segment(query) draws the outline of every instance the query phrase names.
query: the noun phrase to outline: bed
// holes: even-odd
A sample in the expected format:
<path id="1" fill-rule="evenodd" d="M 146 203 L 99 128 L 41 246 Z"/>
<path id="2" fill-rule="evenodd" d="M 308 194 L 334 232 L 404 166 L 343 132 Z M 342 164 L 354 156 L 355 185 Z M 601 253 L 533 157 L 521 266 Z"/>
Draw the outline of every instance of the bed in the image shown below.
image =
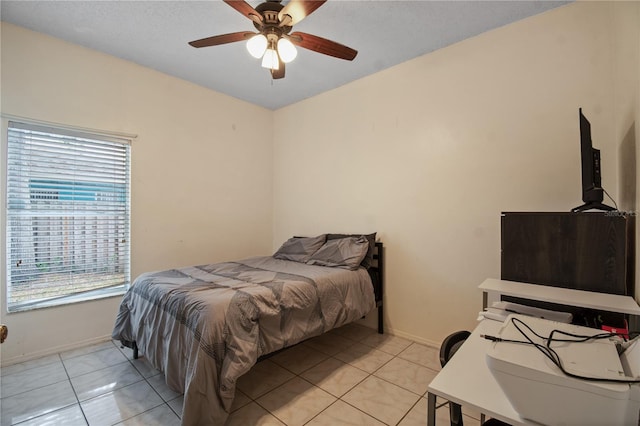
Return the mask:
<path id="1" fill-rule="evenodd" d="M 145 273 L 138 277 L 124 296 L 116 319 L 112 337 L 133 350 L 135 359 L 141 353 L 151 365 L 164 373 L 167 386 L 184 394 L 182 425 L 223 425 L 230 411 L 235 394 L 236 380 L 248 371 L 261 358 L 361 318 L 378 308 L 378 332 L 382 334 L 383 245 L 375 240 L 375 234 L 363 235 L 324 234 L 313 238 L 292 237 L 272 256 L 254 257 L 242 260 Z"/>

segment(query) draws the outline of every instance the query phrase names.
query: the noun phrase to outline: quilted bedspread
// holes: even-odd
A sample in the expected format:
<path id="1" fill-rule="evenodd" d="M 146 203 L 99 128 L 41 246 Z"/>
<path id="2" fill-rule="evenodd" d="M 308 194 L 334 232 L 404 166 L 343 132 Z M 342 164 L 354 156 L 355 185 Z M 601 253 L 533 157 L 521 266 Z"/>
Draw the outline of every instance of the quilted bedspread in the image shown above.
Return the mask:
<path id="1" fill-rule="evenodd" d="M 114 339 L 136 343 L 142 355 L 156 368 L 163 371 L 168 387 L 184 394 L 182 425 L 223 425 L 232 405 L 237 379 L 251 368 L 260 356 L 273 352 L 353 321 L 370 312 L 375 306 L 373 289 L 368 272 L 362 268 L 355 271 L 318 266 L 266 257 L 257 257 L 239 261 L 189 267 L 141 274 L 123 297 L 112 335 Z"/>

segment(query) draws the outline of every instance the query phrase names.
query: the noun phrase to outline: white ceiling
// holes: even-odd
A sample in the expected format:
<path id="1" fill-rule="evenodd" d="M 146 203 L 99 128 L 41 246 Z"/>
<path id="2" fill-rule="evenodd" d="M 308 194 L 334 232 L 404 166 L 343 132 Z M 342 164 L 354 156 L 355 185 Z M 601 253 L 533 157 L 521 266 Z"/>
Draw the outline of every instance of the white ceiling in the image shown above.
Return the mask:
<path id="1" fill-rule="evenodd" d="M 0 6 L 2 20 L 121 58 L 270 109 L 280 108 L 481 33 L 568 3 L 564 1 L 395 1 L 374 0 L 362 1 L 330 0 L 294 27 L 294 31 L 302 31 L 330 39 L 358 50 L 358 55 L 352 63 L 300 48 L 298 57 L 287 66 L 285 79 L 272 81 L 269 72 L 261 67 L 259 61 L 248 54 L 243 42 L 197 49 L 187 45 L 189 41 L 223 33 L 255 30 L 251 21 L 221 1 L 93 1 L 20 1 L 2 0 Z M 255 7 L 262 1 L 248 0 L 249 4 Z"/>

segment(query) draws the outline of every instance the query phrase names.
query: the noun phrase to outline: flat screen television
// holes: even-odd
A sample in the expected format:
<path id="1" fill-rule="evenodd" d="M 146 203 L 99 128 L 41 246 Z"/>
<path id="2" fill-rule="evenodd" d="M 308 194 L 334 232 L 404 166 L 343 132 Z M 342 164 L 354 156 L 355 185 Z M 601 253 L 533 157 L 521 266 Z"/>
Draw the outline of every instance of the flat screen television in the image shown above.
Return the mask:
<path id="1" fill-rule="evenodd" d="M 592 209 L 610 211 L 615 209 L 602 203 L 604 191 L 601 182 L 601 171 L 600 150 L 593 148 L 590 123 L 579 108 L 580 147 L 581 151 L 582 187 L 582 199 L 584 204 L 572 209 L 573 213 Z"/>

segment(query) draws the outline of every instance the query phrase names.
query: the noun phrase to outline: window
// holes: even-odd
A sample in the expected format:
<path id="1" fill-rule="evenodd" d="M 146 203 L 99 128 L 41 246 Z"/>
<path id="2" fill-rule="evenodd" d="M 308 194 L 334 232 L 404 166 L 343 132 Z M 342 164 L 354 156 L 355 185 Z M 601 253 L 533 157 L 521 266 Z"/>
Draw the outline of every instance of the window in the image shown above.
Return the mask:
<path id="1" fill-rule="evenodd" d="M 109 296 L 122 293 L 130 281 L 130 141 L 122 139 L 9 121 L 8 127 L 7 160 L 7 309 L 12 312 Z"/>

